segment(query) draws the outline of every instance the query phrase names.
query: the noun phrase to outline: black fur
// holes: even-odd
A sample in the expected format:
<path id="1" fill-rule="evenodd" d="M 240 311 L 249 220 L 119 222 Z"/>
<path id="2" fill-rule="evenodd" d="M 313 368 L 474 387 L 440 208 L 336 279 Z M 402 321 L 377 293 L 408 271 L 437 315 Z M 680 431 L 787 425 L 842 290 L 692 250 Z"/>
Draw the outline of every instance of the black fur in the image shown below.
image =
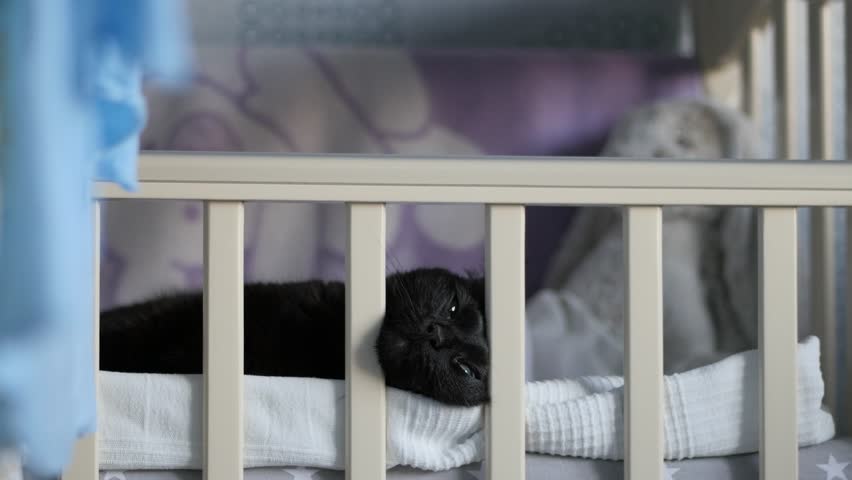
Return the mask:
<path id="1" fill-rule="evenodd" d="M 386 314 L 379 333 L 375 348 L 387 385 L 420 394 L 451 405 L 478 405 L 488 401 L 488 351 L 484 310 L 484 280 L 461 277 L 443 269 L 419 269 L 389 276 L 386 285 Z M 345 305 L 345 286 L 339 282 L 307 281 L 275 284 L 246 284 L 244 292 L 245 316 L 245 373 L 251 375 L 344 379 Z M 103 312 L 101 318 L 100 367 L 107 371 L 150 373 L 197 374 L 202 372 L 202 334 L 203 300 L 200 291 L 156 298 Z"/>

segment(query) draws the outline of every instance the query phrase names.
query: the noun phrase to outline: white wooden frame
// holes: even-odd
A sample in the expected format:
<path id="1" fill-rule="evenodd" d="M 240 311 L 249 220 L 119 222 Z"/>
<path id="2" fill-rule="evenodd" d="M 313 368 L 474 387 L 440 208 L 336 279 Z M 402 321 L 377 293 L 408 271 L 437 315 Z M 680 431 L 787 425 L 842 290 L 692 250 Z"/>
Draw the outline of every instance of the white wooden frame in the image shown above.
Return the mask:
<path id="1" fill-rule="evenodd" d="M 662 208 L 655 206 L 633 206 L 627 208 L 624 220 L 627 286 L 625 352 L 625 479 L 630 480 L 665 478 L 662 460 L 664 451 L 663 424 L 664 397 L 663 366 L 663 284 L 662 261 Z"/>
<path id="2" fill-rule="evenodd" d="M 241 383 L 238 340 L 243 330 L 233 319 L 240 319 L 242 200 L 341 201 L 350 203 L 349 278 L 354 293 L 347 300 L 347 413 L 348 479 L 384 478 L 384 389 L 379 368 L 362 349 L 372 343 L 384 306 L 384 202 L 465 202 L 489 204 L 488 314 L 492 316 L 490 341 L 495 354 L 492 364 L 492 401 L 488 416 L 489 478 L 523 479 L 524 475 L 523 406 L 523 258 L 524 204 L 626 205 L 628 268 L 627 339 L 626 470 L 630 478 L 650 478 L 662 472 L 662 363 L 661 206 L 689 204 L 746 205 L 764 208 L 763 241 L 762 299 L 789 299 L 762 311 L 775 327 L 761 329 L 762 392 L 775 400 L 765 406 L 761 448 L 765 459 L 790 458 L 795 444 L 795 398 L 779 403 L 779 399 L 795 391 L 795 295 L 795 215 L 795 206 L 852 206 L 852 163 L 792 161 L 726 162 L 681 162 L 660 160 L 455 158 L 421 159 L 386 157 L 306 157 L 279 155 L 160 154 L 142 155 L 139 192 L 131 194 L 109 185 L 98 187 L 103 199 L 130 198 L 193 199 L 207 201 L 206 258 L 209 290 L 223 292 L 207 304 L 207 345 L 225 351 L 232 365 L 208 374 L 208 394 L 218 382 L 221 398 L 207 399 L 208 408 L 220 415 L 207 415 L 207 478 L 241 478 L 242 436 L 233 434 L 239 427 Z M 95 461 L 83 459 L 69 480 L 93 479 Z M 780 469 L 771 478 L 795 478 L 795 471 Z M 448 176 L 448 166 L 464 175 Z M 214 307 L 229 313 L 217 316 Z"/>
<path id="3" fill-rule="evenodd" d="M 828 160 L 840 158 L 840 154 L 837 150 L 836 131 L 833 127 L 835 109 L 839 108 L 834 95 L 833 69 L 838 60 L 832 47 L 832 39 L 835 29 L 832 20 L 837 15 L 840 5 L 839 1 L 819 0 L 808 3 L 808 40 L 809 78 L 811 95 L 810 122 L 810 158 L 817 160 Z M 812 210 L 810 237 L 811 282 L 810 295 L 811 299 L 810 312 L 814 330 L 820 336 L 823 359 L 835 359 L 837 348 L 836 287 L 835 270 L 836 256 L 834 211 L 829 208 L 816 208 Z M 822 366 L 826 380 L 825 402 L 831 411 L 837 412 L 837 379 L 836 362 L 824 362 Z"/>
<path id="4" fill-rule="evenodd" d="M 205 346 L 224 352 L 213 372 L 205 373 L 205 478 L 242 479 L 242 346 L 236 343 L 242 335 L 242 201 L 346 202 L 349 206 L 347 325 L 347 478 L 377 480 L 385 477 L 385 419 L 384 388 L 379 367 L 363 348 L 372 343 L 384 309 L 384 205 L 391 202 L 480 203 L 488 205 L 487 303 L 492 351 L 492 401 L 487 415 L 488 479 L 524 479 L 523 292 L 524 205 L 613 205 L 626 207 L 625 230 L 628 293 L 627 302 L 625 434 L 625 477 L 632 479 L 661 478 L 663 472 L 661 207 L 676 205 L 738 205 L 761 209 L 760 306 L 761 478 L 792 479 L 798 478 L 796 428 L 796 207 L 846 207 L 852 234 L 852 162 L 845 161 L 727 161 L 683 162 L 654 159 L 434 158 L 162 153 L 141 155 L 139 192 L 130 194 L 110 185 L 98 186 L 102 199 L 189 199 L 207 202 L 205 235 L 206 293 L 220 292 L 205 302 Z M 796 33 L 806 19 L 791 15 L 791 0 L 773 0 L 776 35 L 776 77 L 780 88 L 782 156 L 788 158 L 800 147 L 800 118 L 793 109 Z M 814 159 L 836 159 L 829 119 L 833 102 L 827 74 L 832 57 L 827 54 L 825 4 L 810 6 L 810 70 L 817 101 L 811 121 Z M 833 294 L 814 296 L 817 331 L 822 340 L 827 391 L 833 395 L 836 384 Z M 825 216 L 813 226 L 814 292 L 833 288 L 832 226 Z M 746 110 L 756 118 L 763 116 L 757 56 L 769 52 L 760 31 L 752 32 L 746 47 Z M 65 480 L 97 479 L 96 436 L 83 440 Z M 852 402 L 846 402 L 845 418 L 852 423 Z M 846 9 L 846 27 L 852 26 L 852 9 Z M 852 272 L 846 294 L 852 299 Z M 852 347 L 851 329 L 845 343 Z M 851 308 L 846 322 L 852 324 Z"/>
<path id="5" fill-rule="evenodd" d="M 743 86 L 744 110 L 760 126 L 768 114 L 769 107 L 763 104 L 761 86 L 770 79 L 756 66 L 764 64 L 770 54 L 775 59 L 774 84 L 778 108 L 776 137 L 778 158 L 802 158 L 804 140 L 808 140 L 811 159 L 824 161 L 844 158 L 844 154 L 837 149 L 837 133 L 845 129 L 848 157 L 852 136 L 848 128 L 852 87 L 852 62 L 846 61 L 845 89 L 847 93 L 846 117 L 841 128 L 834 124 L 835 109 L 841 108 L 835 94 L 834 72 L 838 62 L 843 62 L 844 52 L 852 52 L 852 8 L 846 8 L 845 2 L 834 0 L 770 0 L 769 23 L 775 30 L 774 53 L 761 37 L 765 26 L 757 26 L 749 33 L 743 52 Z M 821 339 L 823 377 L 825 381 L 825 403 L 834 414 L 840 413 L 838 403 L 837 340 L 836 255 L 834 211 L 830 208 L 813 208 L 811 212 L 809 257 L 811 269 L 808 288 L 810 300 L 810 315 L 813 332 Z M 845 11 L 844 20 L 839 25 L 846 33 L 846 46 L 836 49 L 832 42 L 838 23 L 833 22 Z M 852 407 L 847 406 L 842 414 L 847 422 L 838 426 L 841 433 L 852 433 Z M 809 92 L 806 98 L 810 116 L 801 114 L 799 99 L 803 92 Z M 852 379 L 852 368 L 847 368 L 846 386 Z M 852 324 L 852 310 L 847 309 L 847 325 Z M 852 356 L 847 355 L 848 366 L 852 366 Z"/>

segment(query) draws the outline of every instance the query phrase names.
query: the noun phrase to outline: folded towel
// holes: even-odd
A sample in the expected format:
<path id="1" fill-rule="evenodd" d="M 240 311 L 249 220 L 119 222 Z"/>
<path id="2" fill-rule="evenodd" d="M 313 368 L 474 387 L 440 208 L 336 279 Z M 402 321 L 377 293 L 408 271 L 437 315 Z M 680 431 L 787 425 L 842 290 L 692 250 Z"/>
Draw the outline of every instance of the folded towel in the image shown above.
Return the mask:
<path id="1" fill-rule="evenodd" d="M 202 378 L 198 375 L 159 375 L 101 372 L 100 445 L 101 469 L 200 469 L 202 464 Z M 345 389 L 343 381 L 297 378 L 245 377 L 245 467 L 300 466 L 335 469 L 344 468 L 344 435 Z M 715 364 L 665 378 L 665 459 L 679 459 L 756 452 L 759 444 L 758 357 L 755 350 L 729 357 Z M 623 459 L 622 428 L 623 380 L 619 377 L 586 377 L 575 380 L 561 380 L 527 383 L 527 413 L 526 442 L 528 452 L 612 460 Z M 483 411 L 481 407 L 450 407 L 408 392 L 388 388 L 387 397 L 388 466 L 405 465 L 426 470 L 445 470 L 484 459 Z M 805 446 L 827 441 L 834 436 L 834 419 L 821 408 L 823 386 L 819 363 L 819 340 L 813 336 L 799 344 L 799 410 L 798 414 L 799 444 Z"/>

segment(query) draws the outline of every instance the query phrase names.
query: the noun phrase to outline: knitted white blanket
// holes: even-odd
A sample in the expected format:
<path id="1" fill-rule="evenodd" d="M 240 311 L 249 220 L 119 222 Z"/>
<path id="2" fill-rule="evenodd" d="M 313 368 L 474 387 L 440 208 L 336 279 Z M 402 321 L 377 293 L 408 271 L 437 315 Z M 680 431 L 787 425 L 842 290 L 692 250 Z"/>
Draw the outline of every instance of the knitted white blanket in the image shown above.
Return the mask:
<path id="1" fill-rule="evenodd" d="M 101 373 L 99 421 L 101 469 L 197 469 L 201 467 L 201 424 L 202 384 L 200 376 Z M 344 385 L 341 381 L 246 376 L 245 389 L 245 467 L 272 466 L 302 466 L 341 470 L 344 465 Z M 758 356 L 751 350 L 698 369 L 665 378 L 665 459 L 678 459 L 755 452 L 758 448 Z M 623 379 L 616 377 L 589 377 L 581 379 L 528 383 L 527 388 L 527 416 L 526 443 L 528 452 L 602 459 L 623 459 L 622 430 Z M 387 396 L 388 466 L 405 465 L 427 470 L 445 470 L 483 459 L 483 409 L 449 407 L 410 393 L 389 388 Z M 824 442 L 834 436 L 833 418 L 821 408 L 823 388 L 819 364 L 819 341 L 812 336 L 799 345 L 799 444 L 803 446 Z"/>

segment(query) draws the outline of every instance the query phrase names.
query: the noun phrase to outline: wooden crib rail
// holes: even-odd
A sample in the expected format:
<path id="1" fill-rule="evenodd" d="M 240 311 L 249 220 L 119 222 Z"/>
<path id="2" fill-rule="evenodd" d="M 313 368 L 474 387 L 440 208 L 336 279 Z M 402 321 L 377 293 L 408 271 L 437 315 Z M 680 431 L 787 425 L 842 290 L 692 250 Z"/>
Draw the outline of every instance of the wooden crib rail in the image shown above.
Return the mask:
<path id="1" fill-rule="evenodd" d="M 845 140 L 846 152 L 845 158 L 848 159 L 852 153 L 852 137 L 849 133 L 849 125 L 852 118 L 852 82 L 852 61 L 848 61 L 849 54 L 852 50 L 852 9 L 847 2 L 844 6 L 844 19 L 845 41 L 844 54 L 847 58 L 845 75 L 846 109 L 846 115 L 844 127 L 847 131 Z M 848 350 L 852 345 L 852 306 L 849 305 L 852 298 L 852 208 L 847 208 L 846 213 L 846 316 L 845 320 L 846 330 L 845 344 Z M 847 407 L 841 411 L 845 416 L 843 425 L 845 433 L 852 432 L 852 402 L 848 401 L 852 394 L 852 354 L 847 353 L 845 357 L 845 384 L 846 388 L 844 392 Z"/>
<path id="2" fill-rule="evenodd" d="M 796 208 L 766 208 L 761 211 L 758 305 L 760 368 L 760 479 L 798 479 L 798 442 L 797 381 L 798 369 L 797 354 L 798 332 L 797 299 L 797 241 Z"/>
<path id="3" fill-rule="evenodd" d="M 385 310 L 385 263 L 386 229 L 385 204 L 349 204 L 348 227 L 346 310 L 346 443 L 347 479 L 384 479 L 386 468 L 386 403 L 383 377 L 373 348 Z"/>
<path id="4" fill-rule="evenodd" d="M 140 156 L 138 175 L 144 189 L 164 183 L 194 184 L 201 186 L 220 183 L 241 184 L 387 186 L 534 187 L 642 188 L 737 189 L 773 190 L 784 189 L 845 189 L 849 182 L 837 176 L 848 172 L 849 167 L 842 163 L 815 166 L 806 160 L 783 162 L 758 159 L 688 159 L 582 157 L 480 156 L 324 155 L 268 153 L 144 152 Z M 100 191 L 108 197 L 124 198 L 134 195 L 105 183 Z"/>
<path id="5" fill-rule="evenodd" d="M 836 98 L 837 85 L 835 80 L 836 52 L 832 44 L 837 31 L 835 20 L 842 4 L 835 1 L 821 0 L 807 3 L 809 83 L 812 92 L 810 110 L 810 157 L 814 159 L 832 159 L 841 158 L 835 125 L 835 113 L 840 107 Z M 835 223 L 835 210 L 828 208 L 817 208 L 812 210 L 810 230 L 810 242 L 811 276 L 814 280 L 810 284 L 810 313 L 814 326 L 814 330 L 821 339 L 822 359 L 837 359 L 837 297 Z M 837 412 L 837 374 L 836 361 L 823 362 L 826 404 L 832 412 Z"/>
<path id="6" fill-rule="evenodd" d="M 778 104 L 778 117 L 777 156 L 783 159 L 802 158 L 805 135 L 807 131 L 807 115 L 802 115 L 801 107 L 798 101 L 802 83 L 799 73 L 805 70 L 799 60 L 803 58 L 801 52 L 805 45 L 801 42 L 800 37 L 806 26 L 806 2 L 801 0 L 773 0 L 775 55 L 775 87 L 780 97 L 784 100 Z"/>
<path id="7" fill-rule="evenodd" d="M 423 158 L 386 156 L 313 156 L 274 154 L 147 153 L 141 156 L 139 191 L 130 193 L 112 185 L 99 185 L 101 198 L 171 199 L 231 201 L 353 202 L 380 203 L 389 202 L 584 205 L 658 205 L 844 206 L 852 204 L 851 180 L 852 162 L 764 161 L 686 161 L 651 159 L 555 158 L 511 157 L 457 157 Z"/>
<path id="8" fill-rule="evenodd" d="M 662 459 L 664 454 L 663 413 L 664 409 L 663 358 L 663 284 L 662 261 L 662 210 L 658 207 L 627 207 L 624 217 L 625 246 L 627 285 L 625 343 L 625 396 L 624 411 L 625 479 L 630 480 L 665 478 Z"/>
<path id="9" fill-rule="evenodd" d="M 204 231 L 204 336 L 203 357 L 204 405 L 203 420 L 205 479 L 210 480 L 238 480 L 243 478 L 244 402 L 243 378 L 244 372 L 244 310 L 243 306 L 244 284 L 243 262 L 244 258 L 244 210 L 242 202 L 207 202 L 205 206 Z"/>
<path id="10" fill-rule="evenodd" d="M 644 161 L 585 159 L 513 159 L 486 158 L 426 159 L 351 157 L 318 158 L 282 155 L 211 157 L 201 154 L 149 154 L 141 156 L 141 192 L 127 193 L 102 185 L 106 198 L 189 198 L 207 201 L 208 292 L 238 290 L 242 200 L 341 201 L 349 203 L 347 329 L 347 479 L 385 478 L 385 418 L 384 387 L 376 360 L 363 352 L 374 340 L 384 307 L 385 202 L 463 201 L 488 204 L 487 304 L 492 355 L 491 399 L 486 424 L 488 479 L 524 479 L 524 206 L 530 203 L 625 205 L 625 246 L 628 281 L 625 390 L 625 471 L 630 479 L 660 478 L 663 473 L 662 279 L 661 206 L 683 204 L 745 205 L 761 207 L 761 434 L 762 473 L 767 478 L 796 478 L 796 206 L 812 203 L 829 206 L 852 206 L 852 162 L 757 161 L 753 162 L 700 162 Z M 241 478 L 241 440 L 232 436 L 241 423 L 231 420 L 218 426 L 208 413 L 206 478 Z M 208 412 L 218 407 L 219 415 L 231 417 L 242 409 L 236 394 L 242 392 L 234 355 L 242 352 L 234 345 L 222 345 L 231 366 L 205 374 L 210 393 L 218 380 L 222 392 L 208 402 Z M 209 306 L 229 313 L 209 322 L 236 318 L 239 296 L 221 300 L 210 299 Z M 219 327 L 230 334 L 229 342 L 239 337 L 240 326 L 232 324 Z M 448 172 L 464 171 L 464 177 L 450 176 Z M 239 172 L 235 181 L 228 181 L 226 175 Z"/>
<path id="11" fill-rule="evenodd" d="M 743 50 L 743 107 L 758 127 L 764 127 L 771 111 L 763 89 L 769 80 L 766 69 L 762 68 L 774 51 L 774 99 L 778 100 L 776 129 L 777 151 L 780 158 L 810 158 L 816 160 L 833 160 L 845 157 L 837 137 L 840 131 L 846 130 L 846 157 L 850 151 L 852 137 L 848 129 L 852 87 L 852 62 L 846 61 L 845 85 L 837 85 L 839 65 L 852 49 L 852 9 L 847 2 L 832 0 L 772 0 L 769 26 L 759 26 L 752 31 Z M 837 338 L 837 287 L 836 268 L 837 256 L 835 212 L 832 208 L 813 208 L 811 212 L 810 230 L 810 275 L 809 290 L 811 323 L 815 334 L 821 338 L 823 375 L 825 382 L 825 402 L 833 413 L 842 415 L 838 426 L 841 433 L 852 432 L 852 408 L 842 412 L 838 405 Z M 835 113 L 842 107 L 836 95 L 843 86 L 847 94 L 846 118 L 838 125 Z M 846 32 L 844 45 L 835 45 L 836 34 Z M 774 28 L 774 50 L 768 41 L 767 32 Z M 852 368 L 848 368 L 846 386 L 852 379 Z M 809 115 L 802 115 L 803 107 L 809 109 Z M 810 152 L 805 152 L 806 140 L 810 146 Z M 811 94 L 801 98 L 804 91 Z M 846 324 L 852 320 L 851 311 Z"/>
<path id="12" fill-rule="evenodd" d="M 525 478 L 525 326 L 523 320 L 525 316 L 525 213 L 522 205 L 489 205 L 487 212 L 488 233 L 486 262 L 487 276 L 486 283 L 487 299 L 486 314 L 488 319 L 489 339 L 491 353 L 489 371 L 491 400 L 486 421 L 487 446 L 486 453 L 487 462 L 486 466 L 487 478 L 491 480 L 512 480 Z"/>
<path id="13" fill-rule="evenodd" d="M 61 480 L 97 480 L 99 463 L 98 438 L 97 434 L 91 434 L 77 441 L 71 464 L 66 468 Z M 99 202 L 95 202 L 93 206 L 93 236 L 94 240 L 93 269 L 93 313 L 93 331 L 98 333 L 100 322 L 99 308 L 100 302 L 100 250 L 101 214 Z M 96 373 L 99 369 L 99 336 L 95 334 L 93 346 L 94 353 L 93 366 Z M 98 388 L 97 375 L 96 378 L 96 388 Z"/>

